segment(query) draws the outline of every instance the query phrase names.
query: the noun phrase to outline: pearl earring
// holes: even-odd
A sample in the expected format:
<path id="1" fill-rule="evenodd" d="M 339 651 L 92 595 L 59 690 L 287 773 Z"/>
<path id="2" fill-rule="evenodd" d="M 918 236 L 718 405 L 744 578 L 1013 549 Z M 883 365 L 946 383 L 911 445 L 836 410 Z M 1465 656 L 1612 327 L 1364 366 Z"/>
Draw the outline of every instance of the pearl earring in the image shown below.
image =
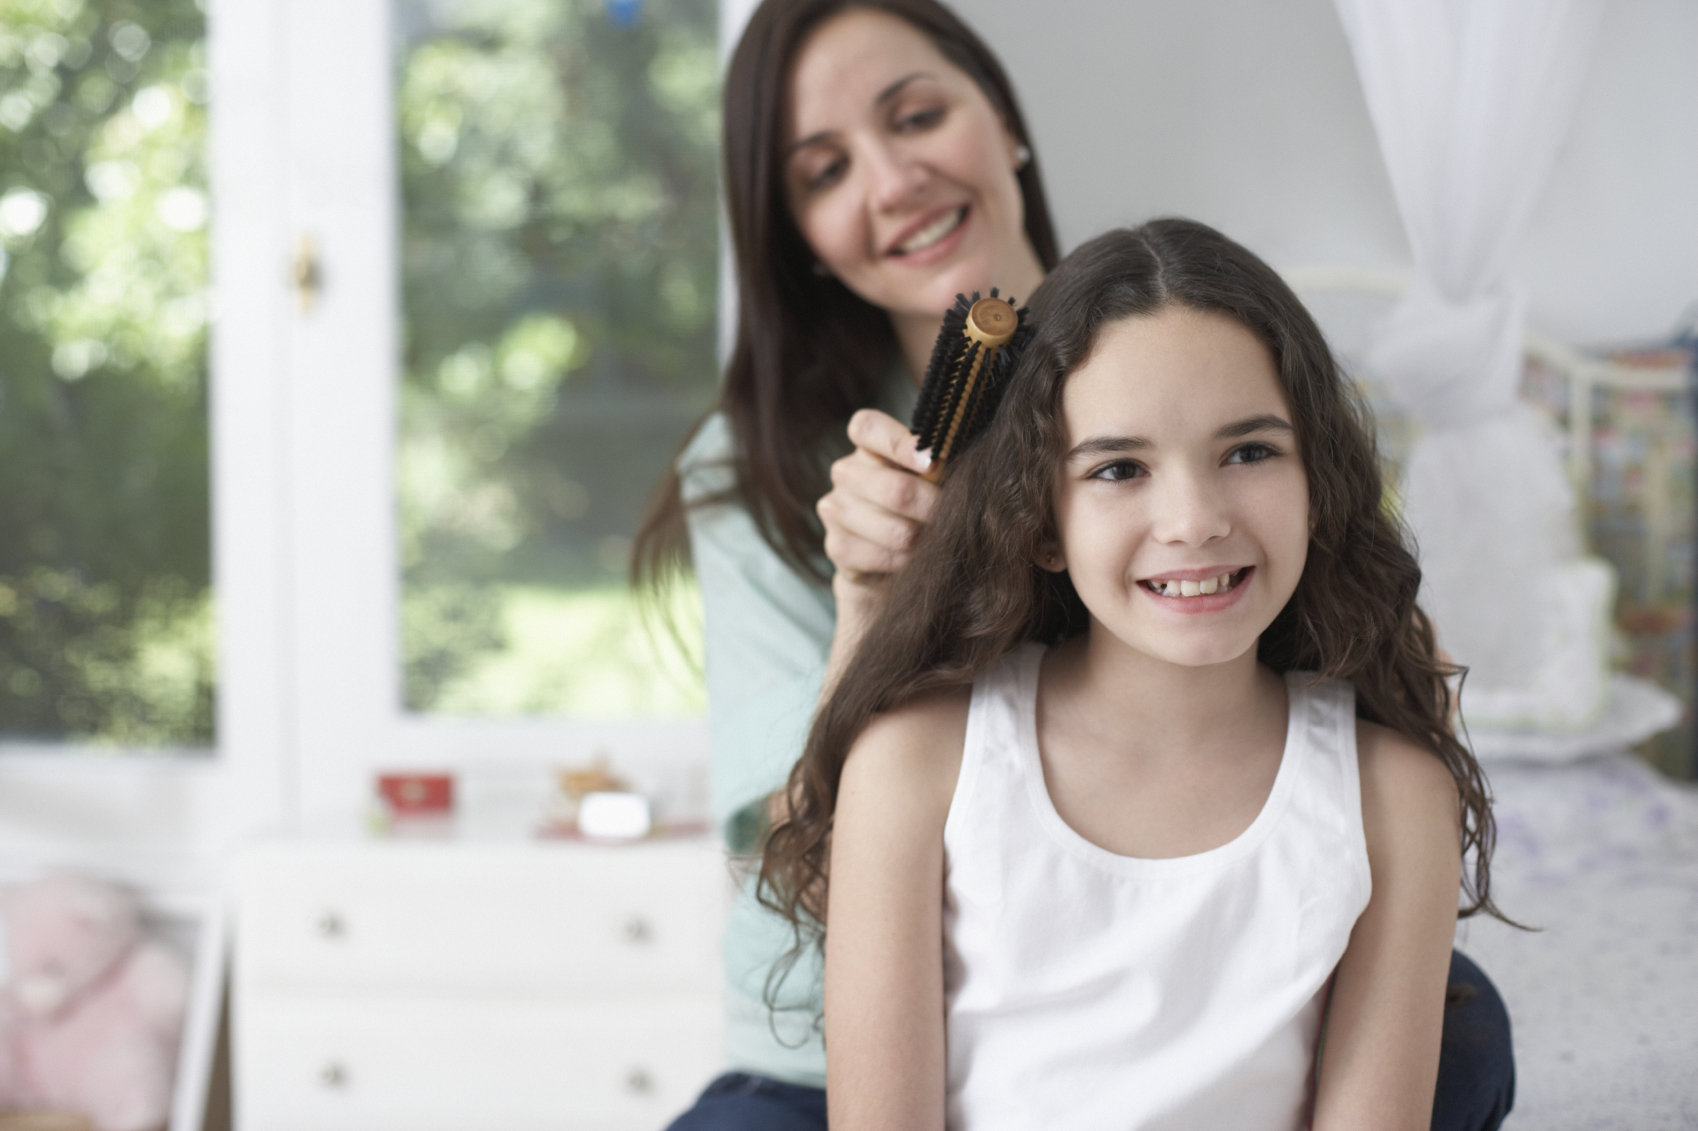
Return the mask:
<path id="1" fill-rule="evenodd" d="M 1024 169 L 1030 162 L 1032 158 L 1032 150 L 1026 145 L 1023 143 L 1018 144 L 1014 152 L 1016 170 Z"/>

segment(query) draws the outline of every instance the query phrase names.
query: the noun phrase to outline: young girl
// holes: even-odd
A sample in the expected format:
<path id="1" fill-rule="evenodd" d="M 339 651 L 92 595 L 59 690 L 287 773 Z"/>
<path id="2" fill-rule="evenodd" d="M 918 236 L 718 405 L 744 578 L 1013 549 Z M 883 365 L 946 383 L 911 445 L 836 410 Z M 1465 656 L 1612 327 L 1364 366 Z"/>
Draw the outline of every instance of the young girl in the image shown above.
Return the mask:
<path id="1" fill-rule="evenodd" d="M 1466 913 L 1487 909 L 1492 820 L 1481 770 L 1448 727 L 1449 694 L 1428 621 L 1415 606 L 1420 571 L 1383 504 L 1373 442 L 1313 321 L 1272 269 L 1203 224 L 1167 219 L 1093 239 L 1057 266 L 1030 303 L 1035 334 L 988 429 L 951 467 L 932 523 L 817 718 L 762 860 L 763 897 L 824 949 L 829 1118 L 832 1129 L 1429 1127 L 1459 883 Z"/>

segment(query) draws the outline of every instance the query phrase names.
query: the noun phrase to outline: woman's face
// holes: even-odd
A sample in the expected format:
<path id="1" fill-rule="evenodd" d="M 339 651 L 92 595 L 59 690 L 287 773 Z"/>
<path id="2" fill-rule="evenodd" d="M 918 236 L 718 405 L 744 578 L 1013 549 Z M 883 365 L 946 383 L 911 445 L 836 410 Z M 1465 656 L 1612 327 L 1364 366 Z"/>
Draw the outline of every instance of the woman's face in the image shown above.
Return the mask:
<path id="1" fill-rule="evenodd" d="M 996 286 L 1023 298 L 1043 274 L 1024 230 L 1023 201 L 1016 176 L 1018 144 L 978 85 L 944 57 L 924 34 L 898 17 L 870 9 L 851 9 L 817 28 L 799 50 L 789 81 L 784 172 L 786 195 L 794 219 L 821 264 L 854 292 L 898 319 L 907 316 L 937 320 L 958 294 Z"/>

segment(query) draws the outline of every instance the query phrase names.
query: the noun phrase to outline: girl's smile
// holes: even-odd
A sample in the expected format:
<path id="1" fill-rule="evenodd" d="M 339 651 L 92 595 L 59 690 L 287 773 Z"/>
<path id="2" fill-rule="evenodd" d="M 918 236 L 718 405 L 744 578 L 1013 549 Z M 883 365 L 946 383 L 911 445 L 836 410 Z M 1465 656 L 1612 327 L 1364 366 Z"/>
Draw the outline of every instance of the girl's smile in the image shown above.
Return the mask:
<path id="1" fill-rule="evenodd" d="M 1270 353 L 1257 336 L 1231 317 L 1172 305 L 1150 315 L 1126 318 L 1103 327 L 1089 356 L 1068 378 L 1061 398 L 1068 445 L 1055 492 L 1060 558 L 1093 619 L 1092 648 L 1114 644 L 1163 663 L 1195 667 L 1254 657 L 1258 638 L 1288 601 L 1303 573 L 1309 534 L 1307 480 L 1285 397 Z"/>
<path id="2" fill-rule="evenodd" d="M 1166 571 L 1160 578 L 1145 579 L 1139 583 L 1151 596 L 1171 611 L 1183 615 L 1213 612 L 1230 607 L 1242 596 L 1254 570 L 1253 566 Z"/>

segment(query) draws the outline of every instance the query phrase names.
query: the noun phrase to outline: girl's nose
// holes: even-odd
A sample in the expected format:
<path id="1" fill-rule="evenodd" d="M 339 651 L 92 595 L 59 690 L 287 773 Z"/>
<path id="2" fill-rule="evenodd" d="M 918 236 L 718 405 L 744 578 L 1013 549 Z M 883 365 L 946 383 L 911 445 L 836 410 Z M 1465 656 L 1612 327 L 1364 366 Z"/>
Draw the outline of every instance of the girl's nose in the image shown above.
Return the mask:
<path id="1" fill-rule="evenodd" d="M 1153 531 L 1157 539 L 1166 543 L 1189 545 L 1201 545 L 1230 533 L 1231 525 L 1228 501 L 1207 476 L 1183 473 L 1170 476 L 1159 493 L 1157 520 Z"/>

